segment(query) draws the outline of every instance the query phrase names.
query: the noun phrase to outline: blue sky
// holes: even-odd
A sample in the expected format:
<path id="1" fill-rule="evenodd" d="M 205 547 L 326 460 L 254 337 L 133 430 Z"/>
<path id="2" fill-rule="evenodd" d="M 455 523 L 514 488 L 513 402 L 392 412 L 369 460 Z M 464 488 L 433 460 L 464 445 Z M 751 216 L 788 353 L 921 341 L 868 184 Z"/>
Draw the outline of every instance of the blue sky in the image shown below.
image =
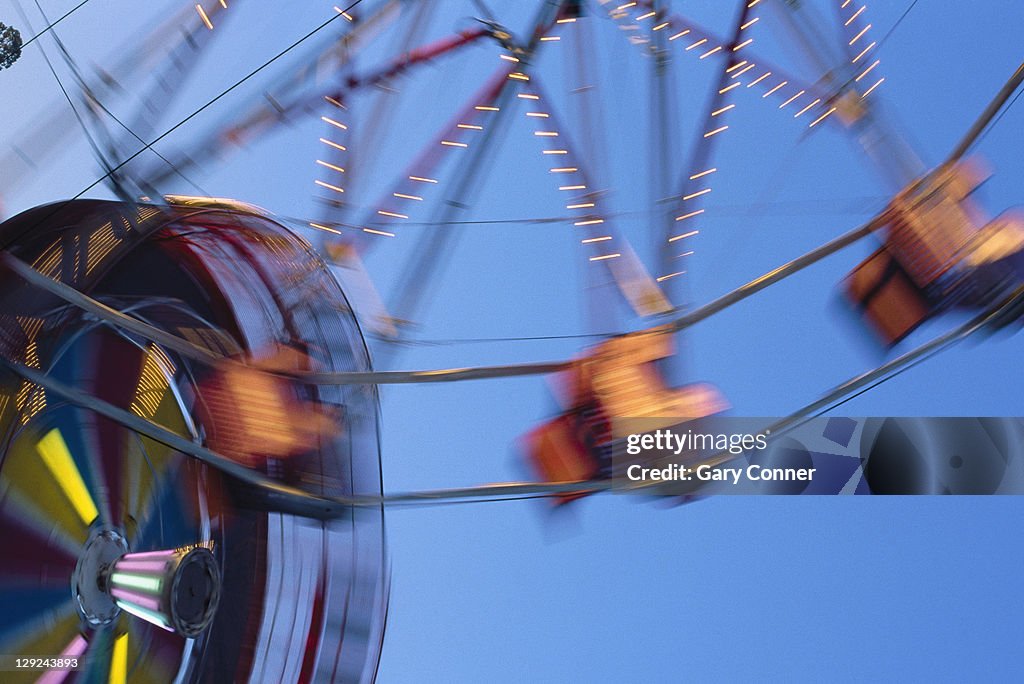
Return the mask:
<path id="1" fill-rule="evenodd" d="M 538 502 L 487 503 L 393 510 L 388 521 L 394 583 L 380 681 L 671 681 L 719 678 L 957 680 L 1024 675 L 1016 653 L 1024 606 L 1018 574 L 1024 556 L 1016 528 L 1024 510 L 1020 498 L 800 499 L 727 497 L 673 509 L 621 497 L 592 497 L 557 517 Z M 691 303 L 705 302 L 871 217 L 891 191 L 839 126 L 807 129 L 752 92 L 741 92 L 716 155 L 717 176 L 683 287 Z M 685 361 L 678 381 L 703 380 L 718 384 L 738 415 L 781 416 L 884 358 L 841 312 L 835 285 L 871 248 L 864 245 L 835 256 L 698 326 L 681 340 Z M 597 322 L 586 320 L 585 260 L 570 223 L 473 225 L 463 228 L 417 321 L 416 337 L 426 339 L 562 335 L 640 326 L 603 299 Z M 919 2 L 880 50 L 878 102 L 928 164 L 941 161 L 1017 64 L 1024 5 L 1008 0 Z M 543 378 L 383 389 L 384 472 L 388 489 L 401 491 L 520 479 L 526 476 L 514 440 L 555 409 Z M 604 18 L 595 18 L 596 69 L 605 127 L 598 139 L 573 139 L 608 160 L 600 166 L 622 231 L 648 263 L 654 263 L 656 230 L 650 227 L 651 148 L 648 115 L 650 62 Z M 845 415 L 1021 415 L 1020 337 L 1000 336 L 951 350 L 843 406 Z M 481 44 L 393 82 L 400 101 L 353 201 L 370 205 L 500 63 L 493 44 Z M 239 197 L 288 216 L 314 216 L 313 187 L 319 120 L 311 116 L 222 162 L 191 174 L 210 194 Z M 330 15 L 332 2 L 310 1 L 297 8 L 238 1 L 238 15 L 157 127 L 162 131 Z M 463 221 L 565 215 L 524 118 L 516 114 Z M 60 35 L 82 64 L 108 64 L 139 29 L 180 4 L 94 0 L 60 26 Z M 579 351 L 579 339 L 411 347 L 387 359 L 392 368 L 430 368 L 565 358 Z M 0 73 L 1 136 L 11 142 L 43 114 L 66 105 L 34 45 L 14 69 Z M 0 170 L 5 214 L 75 194 L 98 175 L 81 135 L 72 135 L 63 151 L 8 193 L 12 170 Z M 1023 106 L 1010 110 L 978 148 L 996 173 L 981 193 L 993 215 L 1021 203 Z M 713 64 L 676 50 L 679 141 L 671 156 L 681 171 L 714 75 Z M 226 117 L 296 61 L 288 58 L 156 146 L 169 155 Z M 535 68 L 566 119 L 574 59 L 570 38 L 546 46 Z M 368 269 L 385 295 L 397 280 L 422 228 L 412 226 L 367 257 Z M 814 78 L 767 9 L 754 46 L 776 63 Z M 449 0 L 436 4 L 421 41 L 473 26 L 471 3 Z M 735 3 L 675 0 L 673 8 L 726 35 Z M 866 12 L 878 40 L 893 26 L 910 2 L 870 3 Z M 522 31 L 538 3 L 490 1 L 487 6 L 515 31 Z M 359 59 L 358 68 L 371 68 L 394 50 L 400 25 L 384 30 Z M 922 342 L 959 321 L 953 316 L 926 326 L 909 341 Z M 369 115 L 357 99 L 352 106 L 354 150 Z M 0 0 L 0 22 L 21 25 L 10 0 Z M 78 3 L 43 1 L 52 18 Z M 832 20 L 832 2 L 816 2 L 823 16 Z M 194 192 L 174 180 L 166 191 Z"/>

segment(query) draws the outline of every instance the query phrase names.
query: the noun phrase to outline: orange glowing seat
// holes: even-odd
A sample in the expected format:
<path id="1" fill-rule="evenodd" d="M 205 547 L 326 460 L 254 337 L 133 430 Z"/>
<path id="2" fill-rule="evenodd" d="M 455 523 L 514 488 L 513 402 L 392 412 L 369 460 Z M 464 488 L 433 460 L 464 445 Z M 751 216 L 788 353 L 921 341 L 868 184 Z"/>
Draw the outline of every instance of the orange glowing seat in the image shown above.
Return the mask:
<path id="1" fill-rule="evenodd" d="M 542 482 L 553 483 L 584 481 L 596 478 L 601 470 L 601 464 L 596 452 L 585 445 L 577 430 L 577 421 L 573 415 L 565 414 L 542 424 L 526 435 L 525 441 L 528 460 Z M 587 492 L 568 492 L 557 496 L 556 503 L 561 504 L 586 496 Z"/>
<path id="2" fill-rule="evenodd" d="M 884 246 L 859 265 L 844 281 L 845 294 L 886 345 L 893 346 L 929 317 L 954 307 L 977 308 L 998 300 L 1024 280 L 1024 224 L 1013 215 L 990 221 L 970 195 L 988 176 L 981 164 L 972 161 L 941 168 L 925 179 L 909 186 L 897 195 L 889 207 L 889 223 L 883 228 Z"/>
<path id="3" fill-rule="evenodd" d="M 569 370 L 556 376 L 556 388 L 565 413 L 530 432 L 526 438 L 527 459 L 544 482 L 572 482 L 610 476 L 611 465 L 608 461 L 611 443 L 636 431 L 641 423 L 644 431 L 669 427 L 685 420 L 705 417 L 724 411 L 729 405 L 712 385 L 700 383 L 677 388 L 668 388 L 654 362 L 672 355 L 671 335 L 655 330 L 621 336 L 598 345 Z M 572 492 L 559 497 L 560 504 L 585 496 L 586 492 Z"/>
<path id="4" fill-rule="evenodd" d="M 932 309 L 924 294 L 884 247 L 877 251 L 855 269 L 844 281 L 844 288 L 848 298 L 882 341 L 889 346 L 896 344 L 925 320 L 931 313 Z"/>
<path id="5" fill-rule="evenodd" d="M 671 335 L 656 330 L 617 337 L 599 345 L 574 368 L 565 374 L 567 409 L 594 403 L 609 420 L 612 439 L 623 438 L 635 429 L 628 422 L 632 419 L 665 419 L 662 426 L 650 424 L 650 429 L 672 425 L 686 419 L 701 418 L 724 411 L 729 406 L 717 389 L 708 384 L 698 383 L 674 389 L 667 387 L 654 362 L 673 354 Z"/>
<path id="6" fill-rule="evenodd" d="M 204 403 L 196 408 L 206 420 L 207 428 L 206 443 L 217 452 L 247 466 L 262 465 L 268 458 L 285 459 L 309 450 L 339 434 L 341 429 L 336 418 L 298 396 L 296 383 L 271 373 L 275 371 L 305 371 L 309 363 L 306 356 L 290 348 L 282 348 L 248 365 L 237 363 L 220 365 L 201 383 L 206 391 Z"/>

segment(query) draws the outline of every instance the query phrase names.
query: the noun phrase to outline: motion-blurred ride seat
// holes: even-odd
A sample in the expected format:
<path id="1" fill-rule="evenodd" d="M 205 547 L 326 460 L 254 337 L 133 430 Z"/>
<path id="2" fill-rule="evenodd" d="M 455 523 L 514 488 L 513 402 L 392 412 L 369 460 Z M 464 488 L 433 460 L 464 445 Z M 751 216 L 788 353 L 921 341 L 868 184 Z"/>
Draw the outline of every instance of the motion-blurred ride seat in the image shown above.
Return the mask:
<path id="1" fill-rule="evenodd" d="M 673 355 L 672 340 L 667 331 L 658 329 L 616 337 L 598 345 L 573 366 L 556 377 L 556 388 L 564 412 L 528 433 L 525 439 L 525 448 L 528 461 L 541 480 L 550 483 L 604 479 L 612 476 L 611 443 L 636 431 L 641 422 L 644 431 L 670 427 L 686 420 L 702 418 L 725 411 L 729 406 L 716 388 L 706 383 L 696 383 L 677 388 L 668 388 L 654 362 Z M 587 495 L 581 492 L 571 492 L 557 496 L 559 504 Z"/>
<path id="2" fill-rule="evenodd" d="M 898 194 L 889 207 L 890 220 L 883 229 L 883 246 L 859 265 L 843 281 L 844 294 L 886 346 L 895 345 L 927 319 L 954 307 L 981 309 L 996 304 L 1024 282 L 1024 220 L 1014 214 L 1005 214 L 991 221 L 971 195 L 989 175 L 980 163 L 968 161 L 940 169 L 924 180 L 913 184 Z"/>

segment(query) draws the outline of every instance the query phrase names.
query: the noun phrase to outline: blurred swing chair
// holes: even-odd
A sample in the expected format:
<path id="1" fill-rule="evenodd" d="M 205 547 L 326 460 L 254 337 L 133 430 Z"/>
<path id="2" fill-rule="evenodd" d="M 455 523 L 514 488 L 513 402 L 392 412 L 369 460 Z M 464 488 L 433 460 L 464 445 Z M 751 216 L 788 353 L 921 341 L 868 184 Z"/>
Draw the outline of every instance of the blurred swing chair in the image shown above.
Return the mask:
<path id="1" fill-rule="evenodd" d="M 1005 298 L 1024 283 L 1024 217 L 1010 211 L 990 220 L 971 195 L 991 175 L 978 161 L 970 160 L 943 167 L 899 193 L 887 209 L 891 218 L 882 229 L 883 245 L 852 271 L 843 281 L 842 288 L 847 299 L 884 345 L 891 348 L 927 320 L 951 309 L 984 310 Z"/>
<path id="2" fill-rule="evenodd" d="M 729 406 L 716 388 L 706 383 L 689 384 L 679 388 L 668 388 L 655 362 L 673 354 L 671 336 L 659 330 L 622 335 L 598 345 L 578 360 L 572 368 L 555 376 L 554 384 L 563 412 L 528 433 L 524 439 L 526 458 L 537 477 L 544 483 L 560 483 L 607 479 L 612 476 L 612 443 L 636 431 L 640 418 L 645 431 L 666 428 L 687 420 L 702 418 L 723 412 Z M 589 491 L 559 493 L 553 500 L 558 506 L 586 496 Z"/>

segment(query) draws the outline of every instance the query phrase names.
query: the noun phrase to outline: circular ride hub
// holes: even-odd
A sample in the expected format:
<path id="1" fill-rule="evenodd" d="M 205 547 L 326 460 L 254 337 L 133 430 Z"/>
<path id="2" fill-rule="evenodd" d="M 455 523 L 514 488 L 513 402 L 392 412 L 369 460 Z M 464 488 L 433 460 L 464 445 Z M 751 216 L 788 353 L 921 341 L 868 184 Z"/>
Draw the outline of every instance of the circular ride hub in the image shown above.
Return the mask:
<path id="1" fill-rule="evenodd" d="M 7 614 L 0 636 L 0 652 L 78 657 L 71 681 L 210 681 L 359 680 L 374 673 L 381 645 L 387 592 L 382 509 L 359 509 L 346 519 L 324 522 L 273 511 L 264 496 L 198 460 L 89 408 L 108 404 L 197 444 L 207 444 L 250 469 L 324 496 L 381 495 L 377 392 L 371 385 L 312 387 L 268 371 L 368 371 L 369 356 L 344 294 L 306 242 L 267 217 L 236 205 L 166 206 L 76 201 L 35 208 L 0 225 L 0 247 L 50 278 L 185 341 L 208 356 L 195 359 L 103 320 L 26 283 L 8 269 L 0 273 L 0 345 L 8 366 L 0 374 L 0 551 L 5 559 L 0 585 Z M 37 371 L 78 394 L 63 395 L 27 380 L 18 370 Z M 33 681 L 40 672 L 12 673 Z"/>

